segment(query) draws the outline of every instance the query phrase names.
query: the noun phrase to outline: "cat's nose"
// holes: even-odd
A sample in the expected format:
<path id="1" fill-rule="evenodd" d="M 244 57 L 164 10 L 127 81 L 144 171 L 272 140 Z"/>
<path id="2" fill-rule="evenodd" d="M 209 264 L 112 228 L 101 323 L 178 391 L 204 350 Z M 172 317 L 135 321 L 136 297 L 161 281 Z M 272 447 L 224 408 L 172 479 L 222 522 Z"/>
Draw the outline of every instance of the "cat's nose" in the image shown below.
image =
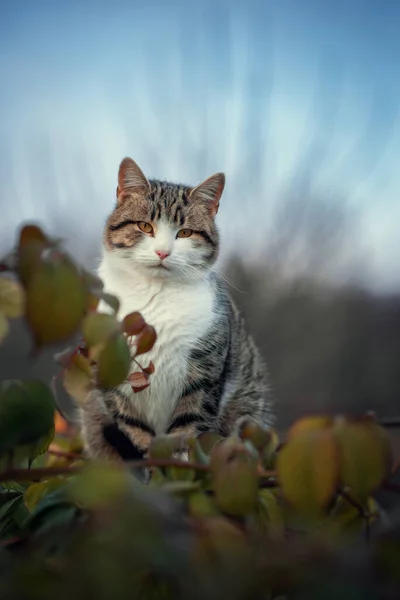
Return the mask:
<path id="1" fill-rule="evenodd" d="M 163 260 L 169 256 L 169 252 L 164 251 L 160 250 L 156 250 L 155 252 L 159 257 L 162 261 Z"/>

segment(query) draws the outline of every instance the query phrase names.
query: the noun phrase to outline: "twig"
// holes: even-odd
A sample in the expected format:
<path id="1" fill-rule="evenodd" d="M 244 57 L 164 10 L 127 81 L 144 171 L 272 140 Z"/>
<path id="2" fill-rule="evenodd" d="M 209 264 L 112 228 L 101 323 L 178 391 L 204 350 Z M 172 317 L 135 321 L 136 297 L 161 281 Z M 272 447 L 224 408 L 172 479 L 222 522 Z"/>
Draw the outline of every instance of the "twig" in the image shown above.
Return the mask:
<path id="1" fill-rule="evenodd" d="M 74 475 L 78 473 L 82 470 L 83 466 L 60 466 L 58 467 L 51 467 L 28 469 L 8 469 L 0 474 L 0 482 L 8 481 L 41 480 L 62 475 Z M 211 468 L 207 465 L 202 465 L 197 463 L 182 461 L 175 459 L 148 459 L 128 462 L 124 463 L 124 467 L 133 468 L 170 467 L 186 469 L 193 469 L 197 471 L 209 472 Z M 275 471 L 261 471 L 258 475 L 260 479 L 265 479 L 275 477 Z M 277 483 L 265 481 L 262 485 L 266 484 L 269 487 L 275 487 Z"/>
<path id="2" fill-rule="evenodd" d="M 400 494 L 400 484 L 394 483 L 396 482 L 385 481 L 382 486 L 383 488 L 389 491 L 392 491 L 396 493 Z"/>
<path id="3" fill-rule="evenodd" d="M 343 490 L 341 490 L 340 493 L 343 498 L 352 506 L 357 510 L 362 518 L 366 519 L 370 518 L 369 517 L 368 513 L 366 513 L 363 507 L 346 492 Z"/>

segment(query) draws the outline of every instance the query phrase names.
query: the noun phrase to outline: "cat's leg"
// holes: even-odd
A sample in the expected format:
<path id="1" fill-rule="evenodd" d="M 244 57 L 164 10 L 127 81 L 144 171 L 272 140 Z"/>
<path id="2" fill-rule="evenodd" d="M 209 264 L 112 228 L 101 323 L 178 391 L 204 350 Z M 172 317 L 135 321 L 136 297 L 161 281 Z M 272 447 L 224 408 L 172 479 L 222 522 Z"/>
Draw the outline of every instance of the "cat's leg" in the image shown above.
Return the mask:
<path id="1" fill-rule="evenodd" d="M 173 456 L 182 460 L 188 460 L 188 453 L 187 446 L 185 442 L 186 438 L 194 437 L 203 432 L 212 429 L 212 419 L 210 415 L 204 408 L 204 392 L 198 390 L 190 391 L 181 397 L 172 416 L 171 421 L 166 433 L 170 435 L 182 436 L 182 448 Z"/>
<path id="2" fill-rule="evenodd" d="M 273 425 L 275 421 L 274 413 L 271 408 L 270 403 L 265 400 L 264 394 L 261 394 L 259 389 L 250 390 L 245 393 L 237 393 L 226 402 L 223 405 L 218 416 L 218 429 L 220 434 L 224 436 L 236 435 L 240 435 L 241 430 L 249 423 L 253 423 L 265 427 Z"/>
<path id="3" fill-rule="evenodd" d="M 94 391 L 88 396 L 83 407 L 80 411 L 81 431 L 85 449 L 90 458 L 112 460 L 120 462 L 140 460 L 147 456 L 148 448 L 154 435 L 154 431 L 140 420 L 117 410 L 114 393 L 103 394 L 98 391 Z"/>

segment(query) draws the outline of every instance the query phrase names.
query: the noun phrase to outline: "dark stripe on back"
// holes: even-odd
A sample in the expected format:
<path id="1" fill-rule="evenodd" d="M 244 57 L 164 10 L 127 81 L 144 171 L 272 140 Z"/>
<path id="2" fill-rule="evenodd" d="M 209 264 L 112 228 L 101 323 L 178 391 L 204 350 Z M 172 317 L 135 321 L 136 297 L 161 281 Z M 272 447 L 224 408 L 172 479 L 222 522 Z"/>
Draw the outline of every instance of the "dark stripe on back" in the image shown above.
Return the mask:
<path id="1" fill-rule="evenodd" d="M 129 426 L 136 427 L 148 433 L 153 436 L 155 436 L 155 431 L 148 425 L 142 421 L 126 415 L 119 413 L 116 416 L 117 419 L 121 421 L 125 424 Z"/>
<path id="2" fill-rule="evenodd" d="M 174 420 L 168 428 L 166 433 L 169 433 L 175 429 L 180 427 L 184 427 L 194 423 L 202 423 L 204 420 L 203 416 L 199 414 L 189 413 L 184 413 L 175 418 Z"/>
<path id="3" fill-rule="evenodd" d="M 120 430 L 116 424 L 110 424 L 103 427 L 103 436 L 105 440 L 111 447 L 115 449 L 124 461 L 138 460 L 143 459 L 144 454 L 138 447 L 134 445 L 126 435 Z"/>

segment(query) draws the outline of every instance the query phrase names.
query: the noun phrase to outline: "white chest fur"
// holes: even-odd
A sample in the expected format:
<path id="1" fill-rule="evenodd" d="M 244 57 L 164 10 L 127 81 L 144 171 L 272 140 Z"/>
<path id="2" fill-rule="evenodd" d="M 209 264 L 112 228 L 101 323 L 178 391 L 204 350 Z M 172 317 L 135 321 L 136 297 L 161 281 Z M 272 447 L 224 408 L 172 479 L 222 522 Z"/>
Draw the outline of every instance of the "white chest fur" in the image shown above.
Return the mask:
<path id="1" fill-rule="evenodd" d="M 156 329 L 157 340 L 153 349 L 142 357 L 140 362 L 144 365 L 151 360 L 155 366 L 155 372 L 150 378 L 151 386 L 141 392 L 134 394 L 128 383 L 121 387 L 131 400 L 132 416 L 141 416 L 159 433 L 165 431 L 184 387 L 188 366 L 188 358 L 191 350 L 212 325 L 213 319 L 213 296 L 211 286 L 206 279 L 195 283 L 185 284 L 168 280 L 160 280 L 152 279 L 133 273 L 129 276 L 121 276 L 107 260 L 103 260 L 99 269 L 99 274 L 104 284 L 105 291 L 113 294 L 120 299 L 119 319 L 134 311 L 139 311 L 148 323 Z M 102 312 L 106 312 L 107 308 L 103 304 L 98 308 Z M 132 371 L 138 369 L 133 366 Z"/>

